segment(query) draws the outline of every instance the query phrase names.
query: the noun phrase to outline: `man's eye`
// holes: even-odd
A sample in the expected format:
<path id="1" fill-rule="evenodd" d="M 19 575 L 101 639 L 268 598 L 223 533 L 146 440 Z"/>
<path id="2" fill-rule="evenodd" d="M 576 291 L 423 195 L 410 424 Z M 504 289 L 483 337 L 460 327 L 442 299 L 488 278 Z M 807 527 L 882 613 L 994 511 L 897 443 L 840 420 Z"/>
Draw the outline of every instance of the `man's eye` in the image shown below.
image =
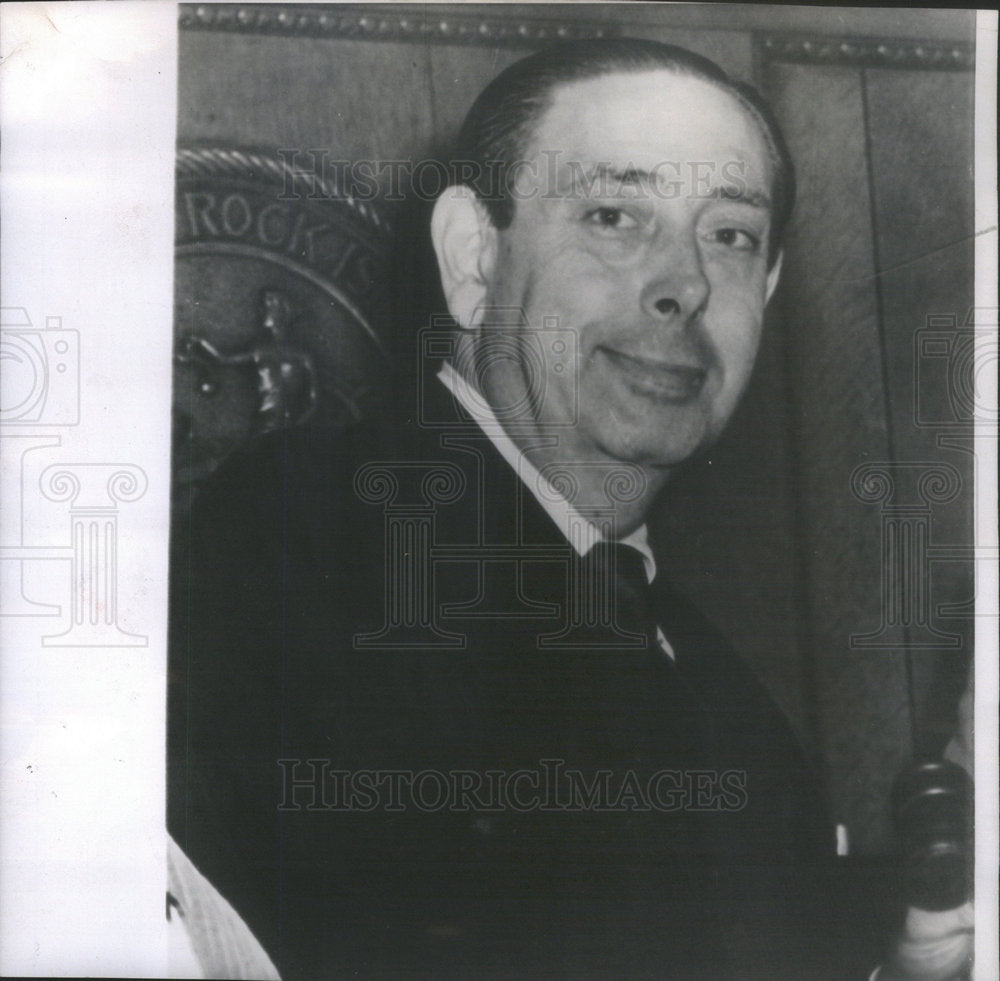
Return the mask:
<path id="1" fill-rule="evenodd" d="M 733 228 L 723 228 L 710 233 L 710 238 L 715 242 L 728 248 L 739 251 L 756 252 L 760 250 L 760 238 L 744 230 Z"/>
<path id="2" fill-rule="evenodd" d="M 626 230 L 638 227 L 638 221 L 619 208 L 611 207 L 601 207 L 588 212 L 585 217 L 587 222 L 600 228 L 618 230 Z"/>

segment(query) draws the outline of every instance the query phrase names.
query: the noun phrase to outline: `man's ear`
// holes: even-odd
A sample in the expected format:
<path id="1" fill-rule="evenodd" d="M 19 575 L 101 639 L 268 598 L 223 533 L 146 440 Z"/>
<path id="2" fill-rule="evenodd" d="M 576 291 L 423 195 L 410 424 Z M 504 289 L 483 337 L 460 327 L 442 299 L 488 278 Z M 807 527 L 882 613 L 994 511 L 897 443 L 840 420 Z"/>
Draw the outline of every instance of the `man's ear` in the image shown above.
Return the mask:
<path id="1" fill-rule="evenodd" d="M 765 305 L 769 302 L 779 280 L 783 261 L 783 251 L 780 251 L 772 267 L 768 273 L 766 283 L 766 288 Z"/>
<path id="2" fill-rule="evenodd" d="M 490 220 L 485 208 L 472 189 L 462 186 L 449 186 L 435 202 L 431 223 L 431 234 L 441 276 L 443 291 L 451 314 L 463 328 L 476 328 L 484 307 L 496 260 L 497 231 Z"/>

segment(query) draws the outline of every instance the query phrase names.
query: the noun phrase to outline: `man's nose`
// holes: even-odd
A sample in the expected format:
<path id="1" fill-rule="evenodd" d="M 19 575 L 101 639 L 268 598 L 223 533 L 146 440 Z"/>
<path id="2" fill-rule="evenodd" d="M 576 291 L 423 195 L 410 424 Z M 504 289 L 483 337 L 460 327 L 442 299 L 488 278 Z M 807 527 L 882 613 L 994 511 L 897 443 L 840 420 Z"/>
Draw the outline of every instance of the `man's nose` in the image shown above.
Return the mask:
<path id="1" fill-rule="evenodd" d="M 652 319 L 665 323 L 676 323 L 684 326 L 705 309 L 710 293 L 710 285 L 705 274 L 701 256 L 695 241 L 675 241 L 657 257 L 656 264 L 641 294 L 640 301 L 644 313 Z"/>

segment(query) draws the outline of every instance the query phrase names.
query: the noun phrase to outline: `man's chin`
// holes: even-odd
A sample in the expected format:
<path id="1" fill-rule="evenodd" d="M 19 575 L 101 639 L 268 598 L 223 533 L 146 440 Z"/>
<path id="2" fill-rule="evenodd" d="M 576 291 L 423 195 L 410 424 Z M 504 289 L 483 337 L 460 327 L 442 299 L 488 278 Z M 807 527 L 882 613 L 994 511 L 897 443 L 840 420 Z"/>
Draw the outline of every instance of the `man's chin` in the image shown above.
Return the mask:
<path id="1" fill-rule="evenodd" d="M 613 459 L 653 469 L 669 469 L 682 464 L 716 441 L 709 415 L 700 407 L 691 406 L 684 410 L 664 413 L 662 418 L 636 420 L 632 422 L 623 419 L 618 426 L 602 425 L 599 430 L 597 442 L 604 454 Z"/>
<path id="2" fill-rule="evenodd" d="M 656 471 L 668 471 L 687 462 L 713 442 L 706 433 L 674 433 L 668 441 L 658 434 L 659 438 L 645 434 L 635 434 L 619 433 L 603 441 L 601 448 L 609 458 Z"/>

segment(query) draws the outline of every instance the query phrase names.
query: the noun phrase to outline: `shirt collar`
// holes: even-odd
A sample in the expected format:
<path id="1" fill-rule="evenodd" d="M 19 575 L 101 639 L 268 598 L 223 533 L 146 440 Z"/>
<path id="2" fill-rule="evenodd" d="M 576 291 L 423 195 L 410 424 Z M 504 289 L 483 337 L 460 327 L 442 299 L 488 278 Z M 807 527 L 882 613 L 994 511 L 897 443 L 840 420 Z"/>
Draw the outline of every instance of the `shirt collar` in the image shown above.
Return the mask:
<path id="1" fill-rule="evenodd" d="M 450 362 L 445 362 L 438 374 L 440 380 L 479 426 L 530 491 L 564 536 L 581 556 L 585 555 L 593 546 L 604 538 L 600 529 L 584 519 L 570 502 L 565 499 L 539 471 L 509 436 L 481 393 L 457 372 Z M 642 524 L 627 536 L 620 539 L 620 543 L 634 548 L 642 555 L 648 582 L 652 582 L 656 574 L 656 564 L 648 540 L 647 526 Z"/>

